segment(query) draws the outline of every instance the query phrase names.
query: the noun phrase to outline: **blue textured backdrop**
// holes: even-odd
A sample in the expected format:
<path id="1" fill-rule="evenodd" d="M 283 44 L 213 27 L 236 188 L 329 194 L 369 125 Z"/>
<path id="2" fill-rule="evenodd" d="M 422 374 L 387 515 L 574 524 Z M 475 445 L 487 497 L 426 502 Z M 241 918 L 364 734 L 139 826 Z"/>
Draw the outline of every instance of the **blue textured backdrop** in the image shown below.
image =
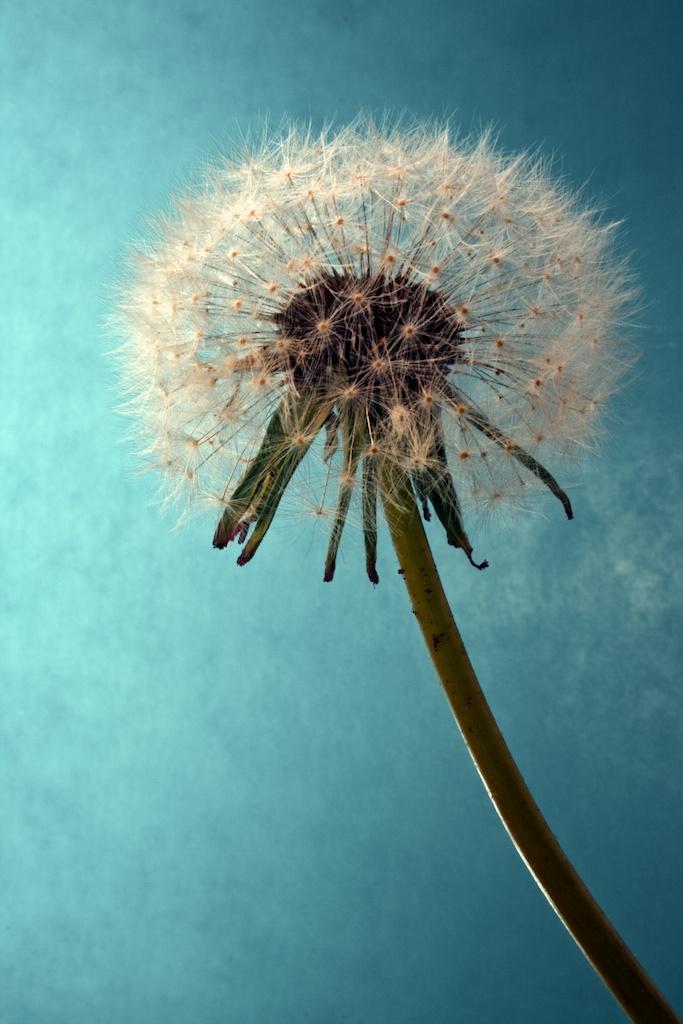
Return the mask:
<path id="1" fill-rule="evenodd" d="M 154 482 L 133 476 L 101 324 L 127 242 L 195 167 L 264 115 L 348 119 L 361 107 L 454 116 L 465 129 L 493 121 L 508 149 L 535 146 L 562 156 L 560 168 L 621 218 L 645 297 L 636 340 L 644 352 L 636 379 L 614 404 L 609 438 L 573 490 L 576 521 L 548 513 L 477 538 L 493 567 L 480 576 L 435 537 L 436 553 L 471 655 L 514 753 L 556 832 L 601 903 L 669 996 L 682 1005 L 680 827 L 682 723 L 675 626 L 681 603 L 680 345 L 681 7 L 676 3 L 526 0 L 309 3 L 120 0 L 116 3 L 27 1 L 3 6 L 0 51 L 2 131 L 1 421 L 0 1006 L 1 1024 L 533 1024 L 615 1024 L 624 1019 L 533 885 L 486 799 L 428 664 L 384 535 L 377 590 L 364 581 L 358 540 L 348 536 L 334 585 L 321 583 L 320 540 L 306 523 L 285 522 L 247 570 L 211 549 L 212 521 L 177 532 L 147 504 Z"/>

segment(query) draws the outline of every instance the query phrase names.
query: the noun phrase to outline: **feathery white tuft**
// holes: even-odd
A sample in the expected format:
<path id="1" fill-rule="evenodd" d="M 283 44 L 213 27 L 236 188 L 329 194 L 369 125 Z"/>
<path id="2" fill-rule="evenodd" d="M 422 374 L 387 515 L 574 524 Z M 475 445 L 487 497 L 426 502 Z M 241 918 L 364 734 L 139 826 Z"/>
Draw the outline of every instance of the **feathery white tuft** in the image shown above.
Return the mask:
<path id="1" fill-rule="evenodd" d="M 187 510 L 208 505 L 223 513 L 222 546 L 234 537 L 243 542 L 252 524 L 268 524 L 292 474 L 308 451 L 309 479 L 320 487 L 306 501 L 308 508 L 332 508 L 340 529 L 354 509 L 365 528 L 371 579 L 375 492 L 373 463 L 388 459 L 408 473 L 424 510 L 432 502 L 452 541 L 472 557 L 460 514 L 475 505 L 488 509 L 545 487 L 570 504 L 544 465 L 586 446 L 595 435 L 603 405 L 630 363 L 621 322 L 630 297 L 626 269 L 613 253 L 614 225 L 601 224 L 566 188 L 552 181 L 545 163 L 525 156 L 509 157 L 496 152 L 489 135 L 464 143 L 452 140 L 447 126 L 420 122 L 404 128 L 362 116 L 336 132 L 292 125 L 208 169 L 200 188 L 175 202 L 175 215 L 157 219 L 152 240 L 131 258 L 130 272 L 120 291 L 115 322 L 127 338 L 118 353 L 131 413 L 147 466 L 161 470 L 163 497 Z M 278 461 L 291 461 L 277 494 L 265 495 Z M 334 572 L 338 536 L 328 559 L 326 579 Z M 277 415 L 277 442 L 263 438 Z"/>

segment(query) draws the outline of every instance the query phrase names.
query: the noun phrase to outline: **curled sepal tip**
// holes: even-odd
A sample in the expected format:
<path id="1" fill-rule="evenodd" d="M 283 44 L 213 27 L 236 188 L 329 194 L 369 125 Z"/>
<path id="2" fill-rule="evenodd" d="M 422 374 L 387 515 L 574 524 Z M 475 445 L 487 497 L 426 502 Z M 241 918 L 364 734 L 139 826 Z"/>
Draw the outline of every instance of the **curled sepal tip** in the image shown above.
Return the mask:
<path id="1" fill-rule="evenodd" d="M 446 533 L 449 545 L 462 549 L 472 566 L 481 570 L 488 567 L 488 561 L 476 562 L 472 555 L 473 549 L 463 523 L 460 504 L 449 469 L 443 436 L 439 422 L 435 419 L 433 424 L 434 442 L 431 458 L 431 464 L 428 468 L 413 472 L 410 477 L 413 490 L 423 509 L 424 519 L 430 519 L 424 512 L 427 502 L 431 504 Z"/>
<path id="2" fill-rule="evenodd" d="M 324 575 L 324 582 L 331 582 L 334 576 L 336 565 L 336 560 L 343 529 L 347 519 L 349 507 L 355 483 L 355 477 L 363 442 L 363 434 L 358 419 L 354 417 L 343 421 L 343 470 L 334 522 L 326 556 Z"/>
<path id="3" fill-rule="evenodd" d="M 549 471 L 523 448 L 516 444 L 493 424 L 484 414 L 465 399 L 459 392 L 452 388 L 446 388 L 446 394 L 450 401 L 466 408 L 466 418 L 472 425 L 496 444 L 507 452 L 541 481 L 556 498 L 561 502 L 568 520 L 573 519 L 573 512 L 570 500 L 566 492 L 562 489 Z"/>
<path id="4" fill-rule="evenodd" d="M 362 490 L 363 528 L 366 562 L 366 572 L 369 580 L 374 586 L 380 582 L 376 566 L 377 552 L 377 508 L 378 488 L 376 459 L 370 455 L 366 455 L 363 465 Z"/>
<path id="5" fill-rule="evenodd" d="M 316 395 L 288 395 L 273 414 L 258 452 L 249 464 L 218 524 L 213 541 L 213 547 L 223 548 L 235 538 L 245 545 L 237 560 L 237 565 L 244 565 L 253 558 L 271 524 L 283 495 L 294 474 L 329 415 L 331 403 L 321 401 Z M 255 527 L 247 540 L 247 533 L 252 522 Z"/>

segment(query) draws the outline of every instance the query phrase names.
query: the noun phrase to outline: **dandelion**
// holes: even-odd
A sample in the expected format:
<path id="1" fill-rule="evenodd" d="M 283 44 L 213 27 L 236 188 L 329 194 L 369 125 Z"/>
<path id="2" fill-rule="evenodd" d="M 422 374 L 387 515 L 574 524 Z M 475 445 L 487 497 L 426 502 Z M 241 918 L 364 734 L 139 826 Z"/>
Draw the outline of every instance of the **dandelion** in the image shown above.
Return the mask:
<path id="1" fill-rule="evenodd" d="M 121 358 L 149 465 L 163 467 L 165 499 L 180 500 L 185 510 L 210 505 L 222 510 L 213 544 L 244 543 L 237 562 L 244 565 L 256 554 L 303 458 L 322 461 L 321 488 L 338 496 L 325 566 L 325 580 L 332 580 L 344 526 L 349 517 L 363 523 L 368 577 L 377 583 L 375 523 L 379 477 L 407 479 L 427 518 L 431 507 L 452 543 L 478 567 L 466 529 L 464 511 L 527 497 L 535 488 L 548 489 L 572 517 L 570 500 L 545 463 L 578 450 L 592 440 L 603 403 L 627 364 L 618 320 L 627 295 L 623 272 L 610 257 L 612 226 L 598 226 L 568 192 L 551 183 L 542 163 L 496 154 L 487 135 L 469 146 L 452 144 L 447 130 L 425 125 L 387 131 L 366 118 L 329 137 L 293 127 L 242 156 L 210 169 L 201 188 L 177 203 L 177 216 L 158 220 L 155 241 L 140 255 L 121 300 L 121 316 L 129 339 Z"/>
<path id="2" fill-rule="evenodd" d="M 551 175 L 542 160 L 499 154 L 489 135 L 459 144 L 444 126 L 417 122 L 408 127 L 362 117 L 335 133 L 290 125 L 208 169 L 201 184 L 155 224 L 154 239 L 136 254 L 118 305 L 118 323 L 127 337 L 118 354 L 146 465 L 161 471 L 163 501 L 180 504 L 182 516 L 199 507 L 216 509 L 215 548 L 239 545 L 238 564 L 244 565 L 256 555 L 303 461 L 318 466 L 319 492 L 307 495 L 306 507 L 323 510 L 330 531 L 323 579 L 332 581 L 345 525 L 355 519 L 363 530 L 367 577 L 377 584 L 378 505 L 384 511 L 413 607 L 456 719 L 498 812 L 539 885 L 587 956 L 635 1021 L 665 1020 L 662 998 L 601 913 L 552 836 L 512 759 L 479 687 L 445 598 L 421 522 L 436 516 L 448 539 L 479 570 L 465 522 L 471 511 L 530 501 L 534 493 L 551 495 L 571 520 L 571 501 L 554 475 L 554 464 L 584 450 L 596 435 L 604 402 L 618 385 L 630 359 L 621 324 L 630 296 L 626 271 L 613 252 L 614 225 L 603 223 Z"/>

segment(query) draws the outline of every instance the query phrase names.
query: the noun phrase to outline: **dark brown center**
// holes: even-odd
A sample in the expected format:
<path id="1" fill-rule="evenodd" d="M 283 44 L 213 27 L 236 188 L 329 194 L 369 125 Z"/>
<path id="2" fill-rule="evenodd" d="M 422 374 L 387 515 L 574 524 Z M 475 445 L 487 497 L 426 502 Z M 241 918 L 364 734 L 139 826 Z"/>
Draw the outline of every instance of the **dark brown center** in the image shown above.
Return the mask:
<path id="1" fill-rule="evenodd" d="M 438 291 L 400 275 L 389 278 L 383 274 L 350 276 L 326 271 L 305 285 L 272 318 L 280 333 L 289 343 L 285 353 L 285 364 L 299 387 L 316 389 L 324 379 L 340 375 L 352 386 L 358 386 L 369 398 L 382 386 L 381 380 L 390 378 L 393 390 L 409 401 L 444 378 L 461 358 L 463 318 Z"/>

